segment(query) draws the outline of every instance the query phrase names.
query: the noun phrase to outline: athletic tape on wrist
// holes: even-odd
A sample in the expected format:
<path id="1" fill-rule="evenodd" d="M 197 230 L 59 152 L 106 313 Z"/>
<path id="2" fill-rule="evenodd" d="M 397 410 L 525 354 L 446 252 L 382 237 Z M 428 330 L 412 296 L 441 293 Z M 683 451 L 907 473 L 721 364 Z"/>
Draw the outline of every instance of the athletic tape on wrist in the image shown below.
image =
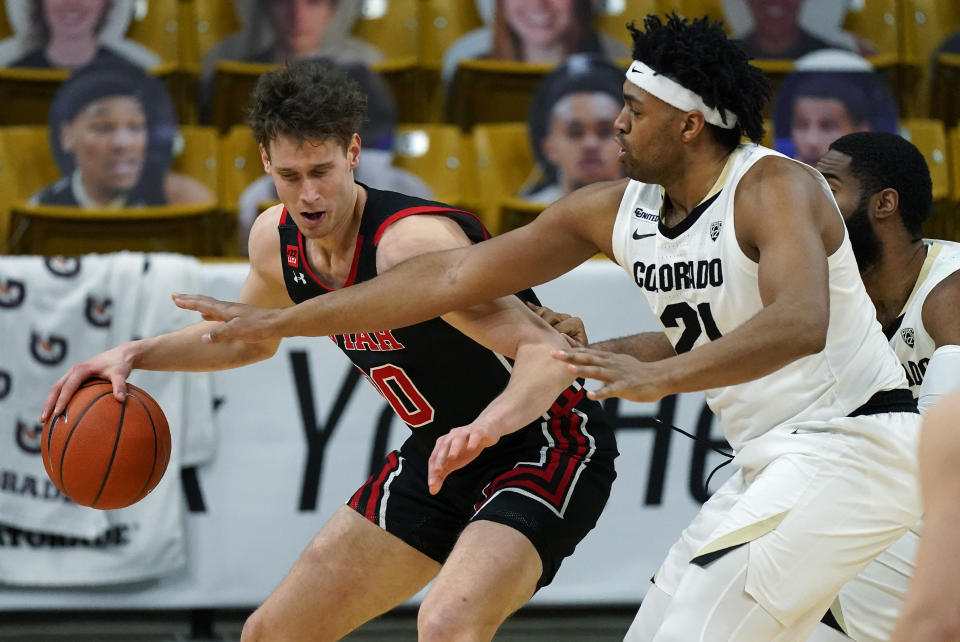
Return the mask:
<path id="1" fill-rule="evenodd" d="M 702 113 L 706 122 L 724 129 L 733 129 L 737 124 L 737 116 L 728 110 L 720 110 L 708 107 L 699 95 L 664 75 L 658 73 L 644 63 L 634 60 L 626 72 L 626 77 L 632 83 L 661 100 L 683 111 L 698 111 Z"/>

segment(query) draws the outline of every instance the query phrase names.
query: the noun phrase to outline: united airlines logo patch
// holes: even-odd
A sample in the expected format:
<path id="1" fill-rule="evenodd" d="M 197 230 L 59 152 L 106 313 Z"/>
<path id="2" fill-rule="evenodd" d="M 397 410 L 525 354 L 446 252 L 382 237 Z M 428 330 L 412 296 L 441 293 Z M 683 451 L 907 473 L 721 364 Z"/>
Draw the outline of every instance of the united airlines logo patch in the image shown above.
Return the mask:
<path id="1" fill-rule="evenodd" d="M 712 241 L 716 241 L 720 233 L 722 226 L 723 221 L 715 221 L 710 223 L 710 236 Z"/>
<path id="2" fill-rule="evenodd" d="M 299 267 L 299 248 L 294 245 L 286 245 L 286 257 L 288 266 L 295 267 Z"/>
<path id="3" fill-rule="evenodd" d="M 904 342 L 912 349 L 915 345 L 915 332 L 913 328 L 902 328 L 901 331 L 901 336 Z"/>

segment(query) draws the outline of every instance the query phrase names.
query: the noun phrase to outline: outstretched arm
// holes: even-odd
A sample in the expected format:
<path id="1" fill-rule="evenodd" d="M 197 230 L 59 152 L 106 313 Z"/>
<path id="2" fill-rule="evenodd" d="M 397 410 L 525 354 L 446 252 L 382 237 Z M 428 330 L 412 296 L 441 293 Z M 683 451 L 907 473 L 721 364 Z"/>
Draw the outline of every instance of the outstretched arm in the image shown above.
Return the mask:
<path id="1" fill-rule="evenodd" d="M 953 642 L 960 637 L 960 545 L 957 540 L 957 533 L 960 528 L 960 513 L 957 509 L 957 498 L 960 494 L 960 475 L 956 464 L 960 456 L 960 392 L 955 392 L 932 407 L 925 416 L 919 449 L 919 462 L 925 521 L 918 546 L 915 568 L 903 610 L 891 638 L 891 642 L 911 642 L 917 640 L 936 642 Z"/>
<path id="2" fill-rule="evenodd" d="M 40 414 L 40 422 L 61 412 L 83 381 L 92 377 L 101 377 L 111 381 L 115 397 L 121 402 L 126 391 L 126 380 L 133 369 L 165 371 L 204 371 L 219 370 L 241 366 L 267 358 L 274 354 L 280 339 L 271 339 L 254 343 L 228 341 L 213 345 L 205 345 L 199 338 L 220 324 L 212 322 L 201 322 L 171 333 L 125 343 L 73 366 L 51 388 Z M 277 307 L 291 304 L 280 278 L 280 251 L 275 219 L 271 230 L 265 214 L 251 232 L 251 269 L 240 291 L 239 299 L 259 306 Z"/>
<path id="3" fill-rule="evenodd" d="M 588 186 L 569 195 L 549 207 L 530 224 L 476 245 L 439 252 L 422 253 L 373 279 L 279 311 L 264 311 L 194 295 L 177 295 L 174 300 L 182 307 L 199 311 L 205 318 L 223 321 L 224 325 L 210 332 L 207 339 L 213 342 L 230 339 L 252 341 L 289 336 L 316 336 L 401 327 L 439 316 L 449 311 L 492 300 L 550 280 L 568 271 L 599 251 L 612 256 L 611 243 L 613 222 L 626 185 L 626 180 Z"/>
<path id="4" fill-rule="evenodd" d="M 617 396 L 637 401 L 653 401 L 670 394 L 733 385 L 762 377 L 801 357 L 823 349 L 829 317 L 829 298 L 827 257 L 843 240 L 843 225 L 835 207 L 804 168 L 786 159 L 768 158 L 760 161 L 741 179 L 735 198 L 737 240 L 746 255 L 758 263 L 759 292 L 764 308 L 729 334 L 679 355 L 645 363 L 630 356 L 591 349 L 569 349 L 558 352 L 556 357 L 569 363 L 573 375 L 601 380 L 605 385 L 589 395 L 595 399 Z"/>
<path id="5" fill-rule="evenodd" d="M 567 345 L 566 340 L 514 295 L 445 314 L 442 319 L 493 352 L 515 359 L 506 389 L 469 425 L 453 429 L 438 440 L 428 466 L 428 482 L 432 493 L 437 492 L 447 474 L 467 464 L 485 448 L 496 443 L 503 435 L 514 432 L 541 416 L 573 380 L 564 366 L 551 358 L 552 351 Z M 412 216 L 391 225 L 382 236 L 377 253 L 378 274 L 388 272 L 398 264 L 422 252 L 469 246 L 470 242 L 456 222 L 440 216 Z"/>

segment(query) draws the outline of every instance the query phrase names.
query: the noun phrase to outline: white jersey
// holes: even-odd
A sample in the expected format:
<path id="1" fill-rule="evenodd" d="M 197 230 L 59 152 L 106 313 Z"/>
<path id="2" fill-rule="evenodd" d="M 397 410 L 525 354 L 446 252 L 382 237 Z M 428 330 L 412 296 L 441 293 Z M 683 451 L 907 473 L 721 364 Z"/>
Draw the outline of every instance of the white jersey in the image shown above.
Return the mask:
<path id="1" fill-rule="evenodd" d="M 664 199 L 661 186 L 630 181 L 620 205 L 613 233 L 614 257 L 640 287 L 676 351 L 680 354 L 733 331 L 763 309 L 758 286 L 758 265 L 742 252 L 735 235 L 734 197 L 739 180 L 759 159 L 772 155 L 786 157 L 770 149 L 752 144 L 741 144 L 731 155 L 723 172 L 707 198 L 673 229 L 661 225 L 659 213 Z M 797 360 L 772 373 L 752 381 L 705 391 L 706 399 L 734 449 L 785 422 L 823 421 L 848 415 L 879 391 L 906 387 L 905 377 L 883 334 L 861 280 L 847 234 L 839 248 L 828 258 L 830 314 L 825 349 Z M 834 199 L 824 178 L 813 169 L 801 164 L 816 179 L 832 204 Z"/>
<path id="2" fill-rule="evenodd" d="M 948 241 L 924 239 L 924 243 L 928 246 L 927 255 L 913 290 L 902 311 L 899 325 L 890 336 L 890 343 L 905 370 L 908 383 L 915 397 L 919 397 L 919 391 L 929 361 L 937 346 L 923 325 L 922 309 L 927 297 L 934 287 L 951 274 L 960 269 L 960 243 Z"/>

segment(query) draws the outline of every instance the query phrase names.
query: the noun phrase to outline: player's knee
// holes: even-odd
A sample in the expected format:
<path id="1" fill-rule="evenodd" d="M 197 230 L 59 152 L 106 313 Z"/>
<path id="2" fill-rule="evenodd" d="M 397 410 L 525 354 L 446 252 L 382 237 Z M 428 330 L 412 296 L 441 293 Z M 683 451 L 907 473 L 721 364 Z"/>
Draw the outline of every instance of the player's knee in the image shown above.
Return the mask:
<path id="1" fill-rule="evenodd" d="M 471 609 L 457 608 L 452 603 L 429 604 L 426 600 L 418 612 L 418 642 L 441 642 L 460 641 L 464 642 L 485 638 L 482 634 L 483 624 L 469 615 Z M 485 637 L 491 637 L 497 625 L 491 627 L 490 635 Z"/>
<path id="2" fill-rule="evenodd" d="M 242 628 L 240 642 L 264 642 L 266 639 L 266 628 L 264 620 L 264 616 L 261 609 L 258 609 L 246 619 Z"/>

